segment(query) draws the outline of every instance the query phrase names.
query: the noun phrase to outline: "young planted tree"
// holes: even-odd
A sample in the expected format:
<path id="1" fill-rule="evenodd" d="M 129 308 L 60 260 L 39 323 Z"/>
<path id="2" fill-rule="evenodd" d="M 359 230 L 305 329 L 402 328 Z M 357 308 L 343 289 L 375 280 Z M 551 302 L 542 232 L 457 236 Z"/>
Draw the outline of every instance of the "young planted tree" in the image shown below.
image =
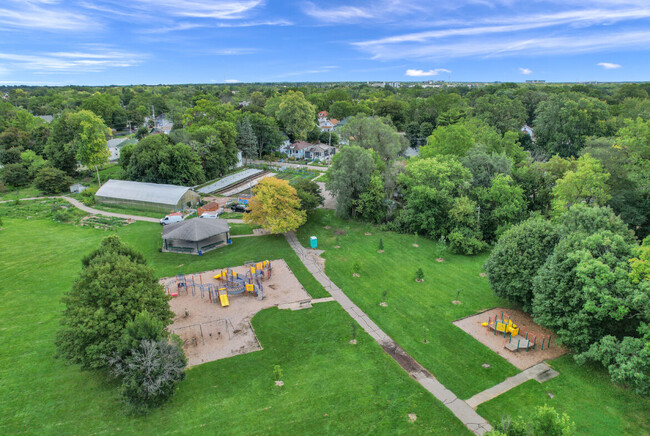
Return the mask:
<path id="1" fill-rule="evenodd" d="M 296 189 L 297 194 L 300 199 L 300 208 L 305 211 L 308 215 L 314 211 L 319 206 L 324 205 L 324 197 L 322 196 L 320 186 L 314 181 L 306 179 L 301 179 L 291 185 Z"/>
<path id="2" fill-rule="evenodd" d="M 288 181 L 270 177 L 262 180 L 253 188 L 253 197 L 249 203 L 250 213 L 244 215 L 244 222 L 258 225 L 268 230 L 274 234 L 282 233 L 295 230 L 306 222 L 306 212 L 301 209 L 301 201 L 297 194 L 296 189 L 291 186 Z"/>

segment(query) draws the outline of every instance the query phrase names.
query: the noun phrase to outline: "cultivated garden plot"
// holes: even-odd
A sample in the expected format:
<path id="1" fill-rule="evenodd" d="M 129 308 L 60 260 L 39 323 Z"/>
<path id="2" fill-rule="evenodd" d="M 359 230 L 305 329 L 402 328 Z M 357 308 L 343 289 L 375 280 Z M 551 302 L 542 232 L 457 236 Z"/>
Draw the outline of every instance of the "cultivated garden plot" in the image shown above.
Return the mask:
<path id="1" fill-rule="evenodd" d="M 253 295 L 228 295 L 229 305 L 225 307 L 216 299 L 212 299 L 207 291 L 201 292 L 199 285 L 219 285 L 214 276 L 221 273 L 223 269 L 217 269 L 185 276 L 188 282 L 191 278 L 196 285 L 194 291 L 189 284 L 187 293 L 181 288 L 181 294 L 170 299 L 170 306 L 176 316 L 170 328 L 171 332 L 180 336 L 184 343 L 184 349 L 190 366 L 260 350 L 261 346 L 249 322 L 255 314 L 264 309 L 276 306 L 311 300 L 310 296 L 297 279 L 284 260 L 271 260 L 272 272 L 269 279 L 263 281 L 264 299 L 260 300 Z M 178 280 L 175 276 L 159 279 L 171 294 L 178 293 Z M 231 269 L 242 277 L 247 271 L 247 266 L 236 266 Z"/>
<path id="2" fill-rule="evenodd" d="M 553 333 L 535 323 L 529 315 L 519 310 L 498 307 L 478 314 L 455 321 L 454 324 L 505 359 L 519 369 L 523 370 L 543 361 L 557 358 L 567 353 L 567 350 L 555 344 Z M 482 324 L 492 322 L 496 319 L 498 323 L 503 319 L 506 325 L 510 319 L 520 331 L 514 335 L 507 331 L 504 333 Z M 516 350 L 515 345 L 520 340 L 519 351 L 512 351 L 505 347 L 509 345 Z M 529 341 L 529 346 L 527 351 L 524 341 Z M 547 346 L 550 338 L 551 346 Z"/>

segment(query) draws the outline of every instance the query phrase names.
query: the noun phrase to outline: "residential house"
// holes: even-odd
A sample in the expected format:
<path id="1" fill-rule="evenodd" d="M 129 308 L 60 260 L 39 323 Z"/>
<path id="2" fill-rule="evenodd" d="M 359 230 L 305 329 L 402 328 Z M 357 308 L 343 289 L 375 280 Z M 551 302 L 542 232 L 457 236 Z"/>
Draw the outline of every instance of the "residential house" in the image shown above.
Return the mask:
<path id="1" fill-rule="evenodd" d="M 321 143 L 317 143 L 310 146 L 305 149 L 304 154 L 305 159 L 316 160 L 321 161 L 330 159 L 332 155 L 334 155 L 336 151 L 335 147 L 325 144 Z"/>
<path id="2" fill-rule="evenodd" d="M 304 141 L 298 141 L 289 145 L 286 149 L 288 156 L 298 159 L 303 159 L 305 156 L 305 149 L 313 145 Z"/>

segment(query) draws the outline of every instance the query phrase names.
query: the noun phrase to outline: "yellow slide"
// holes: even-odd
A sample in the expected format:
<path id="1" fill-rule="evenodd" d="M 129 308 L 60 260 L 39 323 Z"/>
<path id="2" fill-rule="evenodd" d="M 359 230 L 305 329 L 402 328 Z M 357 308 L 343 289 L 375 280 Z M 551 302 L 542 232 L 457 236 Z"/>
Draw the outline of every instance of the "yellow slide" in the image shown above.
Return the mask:
<path id="1" fill-rule="evenodd" d="M 219 296 L 222 307 L 224 307 L 229 306 L 229 302 L 227 294 L 222 294 Z"/>

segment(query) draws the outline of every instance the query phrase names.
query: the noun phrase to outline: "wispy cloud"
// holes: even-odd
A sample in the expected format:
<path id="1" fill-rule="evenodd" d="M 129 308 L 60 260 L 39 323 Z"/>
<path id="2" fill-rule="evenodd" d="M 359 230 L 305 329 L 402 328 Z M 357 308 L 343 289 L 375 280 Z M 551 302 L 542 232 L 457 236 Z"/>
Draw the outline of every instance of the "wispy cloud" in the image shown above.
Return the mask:
<path id="1" fill-rule="evenodd" d="M 532 74 L 533 71 L 530 69 L 526 68 L 522 68 L 520 67 L 519 69 L 520 73 L 524 75 L 528 75 Z"/>
<path id="2" fill-rule="evenodd" d="M 416 14 L 419 12 L 430 10 L 431 6 L 422 0 L 375 0 L 355 5 L 327 6 L 325 7 L 318 5 L 313 2 L 306 2 L 302 7 L 302 11 L 306 14 L 324 23 L 336 24 L 347 23 L 354 23 L 371 20 L 374 22 L 381 21 L 390 21 L 402 16 Z"/>
<path id="3" fill-rule="evenodd" d="M 39 73 L 58 73 L 72 72 L 76 73 L 87 72 L 99 72 L 111 68 L 131 67 L 139 64 L 143 56 L 139 54 L 119 50 L 103 49 L 98 49 L 87 52 L 54 52 L 35 54 L 0 53 L 0 59 L 13 71 L 29 70 Z"/>
<path id="4" fill-rule="evenodd" d="M 146 9 L 150 12 L 164 10 L 166 14 L 182 17 L 209 18 L 220 19 L 225 20 L 246 18 L 251 11 L 259 6 L 264 4 L 264 0 L 191 0 L 187 1 L 167 0 L 133 0 L 128 6 Z"/>
<path id="5" fill-rule="evenodd" d="M 243 27 L 266 26 L 290 26 L 294 24 L 293 22 L 282 19 L 277 20 L 257 21 L 231 22 L 224 22 L 216 23 L 214 27 L 229 28 Z"/>
<path id="6" fill-rule="evenodd" d="M 446 69 L 439 68 L 437 69 L 431 69 L 426 71 L 419 69 L 407 69 L 405 75 L 413 77 L 419 77 L 436 76 L 442 73 L 451 73 L 451 71 Z"/>
<path id="7" fill-rule="evenodd" d="M 337 66 L 322 66 L 316 68 L 307 70 L 293 71 L 281 74 L 275 77 L 281 78 L 297 76 L 306 75 L 325 73 L 331 72 L 334 69 L 340 68 Z"/>
<path id="8" fill-rule="evenodd" d="M 240 83 L 240 81 L 236 79 L 227 79 L 223 81 L 225 82 L 223 83 L 231 83 L 229 84 L 236 83 Z"/>
<path id="9" fill-rule="evenodd" d="M 388 60 L 401 59 L 438 59 L 468 57 L 476 57 L 489 58 L 515 55 L 534 56 L 556 54 L 571 54 L 595 52 L 603 50 L 620 49 L 647 48 L 650 43 L 650 31 L 607 32 L 584 33 L 575 36 L 541 37 L 533 37 L 523 38 L 513 35 L 497 38 L 485 38 L 464 40 L 457 42 L 440 42 L 420 44 L 401 44 L 375 45 L 362 48 L 373 55 L 374 59 Z"/>
<path id="10" fill-rule="evenodd" d="M 21 1 L 9 0 L 3 3 L 4 7 L 0 8 L 0 26 L 6 29 L 35 29 L 49 31 L 75 31 L 92 29 L 96 29 L 101 26 L 87 15 L 74 11 L 58 7 L 55 2 Z"/>
<path id="11" fill-rule="evenodd" d="M 605 69 L 617 69 L 623 67 L 619 64 L 605 62 L 602 62 L 597 64 L 597 65 L 602 67 Z"/>
<path id="12" fill-rule="evenodd" d="M 231 48 L 222 48 L 209 51 L 211 54 L 220 55 L 246 55 L 258 53 L 260 50 L 256 48 L 236 47 Z"/>

